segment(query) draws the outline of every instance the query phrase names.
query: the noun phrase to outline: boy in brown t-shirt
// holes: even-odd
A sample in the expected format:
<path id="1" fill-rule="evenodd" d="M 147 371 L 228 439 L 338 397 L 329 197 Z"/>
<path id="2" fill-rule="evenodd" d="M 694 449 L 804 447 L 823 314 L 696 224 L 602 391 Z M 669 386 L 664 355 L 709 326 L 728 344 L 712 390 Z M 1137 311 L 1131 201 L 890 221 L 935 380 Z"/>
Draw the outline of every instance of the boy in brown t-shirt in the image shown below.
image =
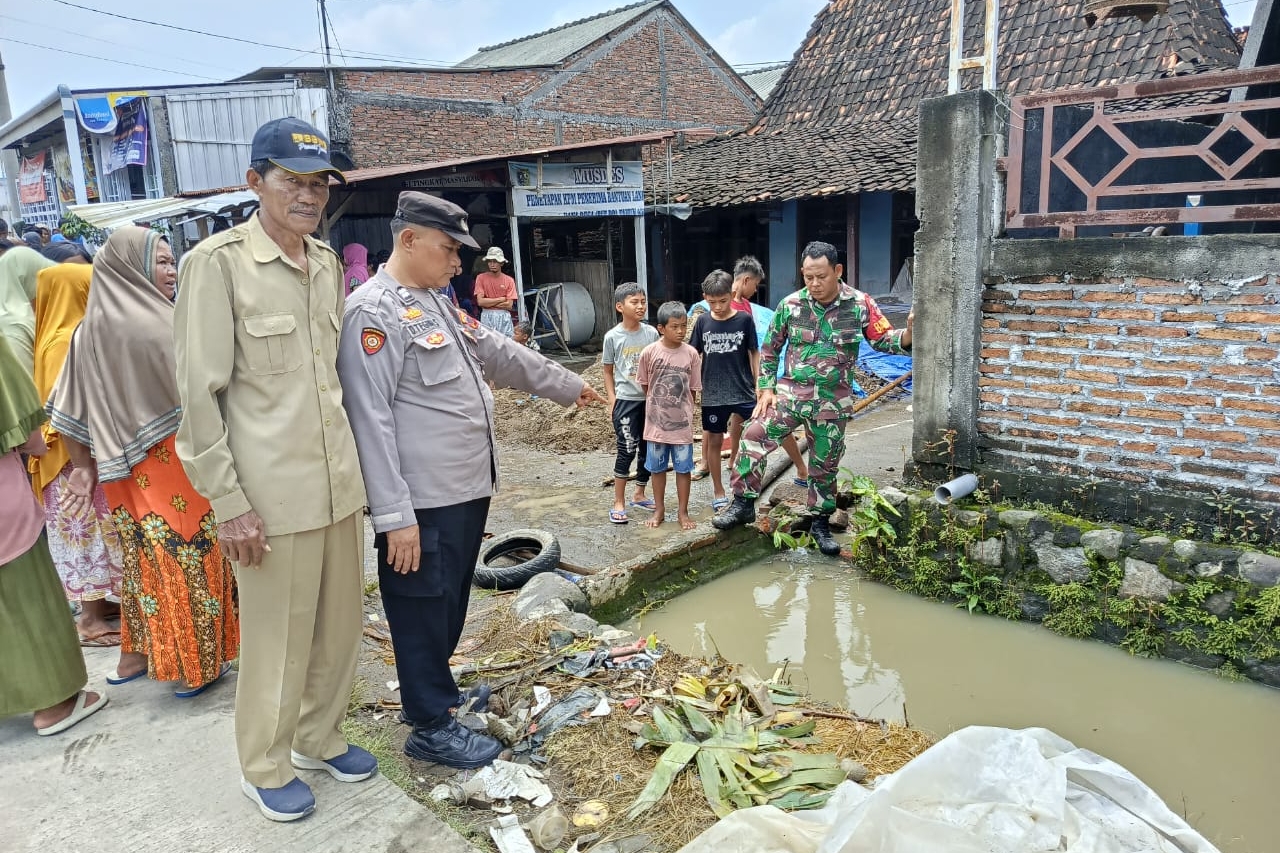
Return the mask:
<path id="1" fill-rule="evenodd" d="M 683 529 L 690 530 L 697 526 L 688 513 L 693 467 L 693 419 L 695 396 L 701 389 L 701 356 L 684 341 L 687 322 L 684 304 L 673 301 L 659 306 L 656 323 L 660 338 L 642 351 L 638 365 L 637 380 L 644 390 L 646 399 L 644 437 L 648 445 L 645 465 L 651 476 L 655 508 L 653 517 L 645 523 L 647 527 L 656 527 L 664 523 L 666 470 L 669 464 L 675 469 L 679 524 Z"/>

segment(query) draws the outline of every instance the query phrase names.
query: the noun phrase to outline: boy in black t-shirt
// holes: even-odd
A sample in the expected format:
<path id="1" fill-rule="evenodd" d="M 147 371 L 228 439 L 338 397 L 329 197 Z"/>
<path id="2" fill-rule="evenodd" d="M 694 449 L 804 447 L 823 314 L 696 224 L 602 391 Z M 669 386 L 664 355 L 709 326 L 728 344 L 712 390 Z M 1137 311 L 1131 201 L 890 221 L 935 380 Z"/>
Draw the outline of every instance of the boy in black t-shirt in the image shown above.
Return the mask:
<path id="1" fill-rule="evenodd" d="M 755 325 L 750 315 L 732 308 L 732 276 L 723 270 L 715 270 L 702 282 L 702 292 L 710 312 L 698 316 L 689 344 L 702 355 L 702 427 L 706 439 L 703 464 L 707 466 L 713 482 L 713 509 L 718 512 L 729 504 L 723 484 L 721 453 L 724 435 L 729 434 L 732 447 L 736 448 L 744 421 L 750 418 L 756 402 L 755 391 L 759 362 Z"/>

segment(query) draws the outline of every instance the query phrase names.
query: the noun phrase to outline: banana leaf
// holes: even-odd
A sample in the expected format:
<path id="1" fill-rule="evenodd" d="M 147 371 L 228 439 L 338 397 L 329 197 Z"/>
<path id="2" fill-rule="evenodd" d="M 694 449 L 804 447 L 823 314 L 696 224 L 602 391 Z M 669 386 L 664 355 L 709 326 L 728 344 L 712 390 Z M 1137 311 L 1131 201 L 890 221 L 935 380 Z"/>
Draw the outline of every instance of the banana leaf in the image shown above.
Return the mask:
<path id="1" fill-rule="evenodd" d="M 668 743 L 674 743 L 682 741 L 693 741 L 693 739 L 681 724 L 678 717 L 669 715 L 660 705 L 654 704 L 652 708 L 653 723 L 662 740 Z"/>
<path id="2" fill-rule="evenodd" d="M 814 769 L 796 771 L 778 782 L 764 785 L 767 794 L 781 794 L 801 787 L 833 788 L 845 780 L 846 774 L 837 767 L 836 768 Z"/>
<path id="3" fill-rule="evenodd" d="M 816 720 L 809 719 L 794 725 L 783 727 L 776 727 L 768 730 L 773 734 L 781 738 L 795 738 L 809 736 L 815 730 Z"/>
<path id="4" fill-rule="evenodd" d="M 759 737 L 757 731 L 750 728 L 734 733 L 727 732 L 724 727 L 716 726 L 717 734 L 702 742 L 703 748 L 717 750 L 728 750 L 754 752 L 759 748 Z"/>
<path id="5" fill-rule="evenodd" d="M 632 819 L 650 809 L 661 800 L 676 777 L 700 750 L 697 744 L 680 741 L 671 743 L 660 758 L 648 782 L 627 813 L 627 818 Z"/>
<path id="6" fill-rule="evenodd" d="M 731 756 L 735 766 L 740 770 L 739 776 L 747 784 L 765 784 L 777 782 L 784 778 L 785 774 L 780 773 L 774 768 L 758 766 L 752 761 L 752 757 L 745 754 L 738 754 Z"/>
<path id="7" fill-rule="evenodd" d="M 743 785 L 737 773 L 736 766 L 730 753 L 717 750 L 712 753 L 725 783 L 724 790 L 729 801 L 737 808 L 747 808 L 753 804 L 752 798 Z"/>
<path id="8" fill-rule="evenodd" d="M 696 735 L 712 736 L 721 732 L 720 727 L 713 724 L 709 718 L 691 704 L 681 700 L 680 704 L 685 716 L 688 721 L 690 730 Z"/>
<path id="9" fill-rule="evenodd" d="M 697 770 L 706 801 L 718 818 L 723 818 L 734 810 L 732 805 L 725 800 L 722 792 L 721 773 L 717 762 L 713 754 L 700 748 L 696 756 Z"/>
<path id="10" fill-rule="evenodd" d="M 796 771 L 820 769 L 833 769 L 839 767 L 839 761 L 836 755 L 829 753 L 810 753 L 792 750 L 770 752 L 753 757 L 753 761 L 762 766 L 775 766 L 775 762 L 785 762 L 792 772 Z"/>
<path id="11" fill-rule="evenodd" d="M 831 792 L 825 792 L 809 794 L 799 791 L 791 791 L 781 797 L 771 800 L 769 804 L 781 809 L 790 810 L 803 810 L 819 808 L 825 805 L 831 795 Z"/>
<path id="12" fill-rule="evenodd" d="M 672 686 L 672 692 L 678 696 L 683 696 L 699 700 L 705 700 L 707 693 L 707 684 L 702 680 L 687 673 L 680 673 Z"/>

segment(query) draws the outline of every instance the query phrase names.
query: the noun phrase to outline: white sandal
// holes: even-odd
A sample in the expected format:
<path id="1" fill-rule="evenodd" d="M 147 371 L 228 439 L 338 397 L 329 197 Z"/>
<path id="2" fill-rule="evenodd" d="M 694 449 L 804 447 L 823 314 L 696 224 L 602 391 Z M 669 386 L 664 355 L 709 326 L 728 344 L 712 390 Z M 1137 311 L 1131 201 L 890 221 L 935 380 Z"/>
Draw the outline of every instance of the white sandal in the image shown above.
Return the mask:
<path id="1" fill-rule="evenodd" d="M 67 730 L 95 713 L 107 705 L 109 700 L 106 694 L 100 693 L 97 701 L 91 705 L 87 705 L 88 697 L 88 691 L 80 690 L 76 702 L 70 714 L 62 720 L 44 728 L 35 730 L 38 736 L 51 736 Z"/>

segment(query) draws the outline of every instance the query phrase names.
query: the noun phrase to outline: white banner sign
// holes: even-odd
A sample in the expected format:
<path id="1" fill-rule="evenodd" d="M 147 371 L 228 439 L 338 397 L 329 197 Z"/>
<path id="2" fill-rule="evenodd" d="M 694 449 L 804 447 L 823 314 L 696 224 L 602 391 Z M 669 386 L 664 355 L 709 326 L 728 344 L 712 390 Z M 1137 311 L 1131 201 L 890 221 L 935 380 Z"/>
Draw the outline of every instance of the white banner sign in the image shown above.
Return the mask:
<path id="1" fill-rule="evenodd" d="M 639 217 L 644 215 L 643 171 L 641 162 L 613 162 L 612 168 L 604 164 L 576 163 L 542 163 L 541 174 L 537 163 L 509 162 L 512 198 L 515 215 L 519 217 L 554 218 L 613 216 Z"/>

